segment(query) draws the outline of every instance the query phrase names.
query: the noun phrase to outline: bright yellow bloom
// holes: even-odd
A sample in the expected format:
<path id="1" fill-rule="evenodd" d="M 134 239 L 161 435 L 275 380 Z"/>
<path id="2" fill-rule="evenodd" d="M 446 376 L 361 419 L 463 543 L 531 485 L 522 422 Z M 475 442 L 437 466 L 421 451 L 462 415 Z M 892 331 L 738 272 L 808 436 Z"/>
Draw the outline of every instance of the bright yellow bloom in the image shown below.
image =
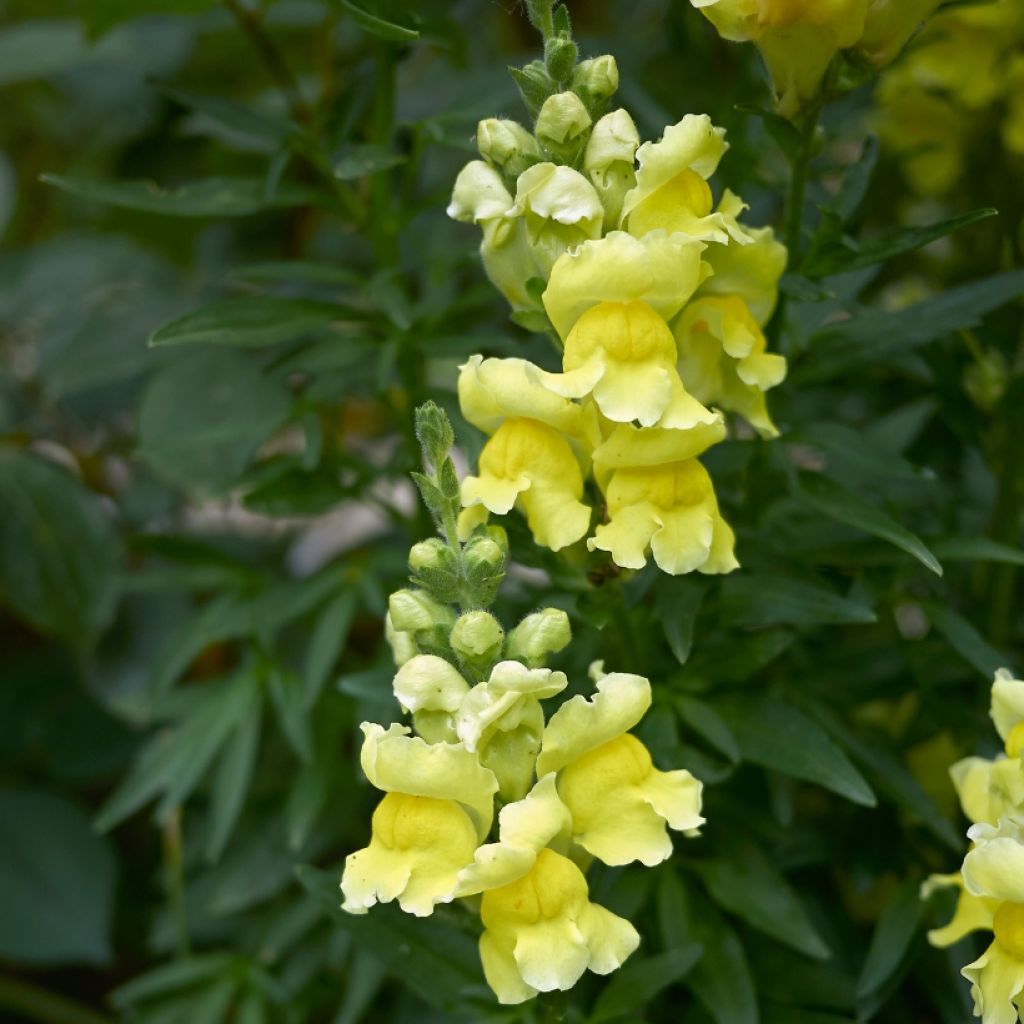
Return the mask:
<path id="1" fill-rule="evenodd" d="M 587 883 L 581 871 L 571 860 L 549 849 L 542 849 L 529 873 L 510 884 L 484 892 L 481 904 L 481 916 L 485 929 L 480 941 L 480 952 L 486 978 L 502 1004 L 520 1003 L 542 992 L 571 989 L 587 969 L 603 975 L 616 970 L 639 945 L 639 936 L 632 924 L 589 901 Z"/>
<path id="2" fill-rule="evenodd" d="M 603 302 L 587 310 L 576 322 L 566 340 L 563 356 L 564 373 L 547 375 L 547 386 L 569 397 L 581 398 L 591 394 L 603 417 L 618 423 L 637 421 L 644 427 L 656 426 L 684 430 L 703 424 L 714 424 L 718 417 L 687 392 L 676 369 L 677 354 L 675 341 L 666 321 L 645 302 L 635 300 L 628 302 Z"/>
<path id="3" fill-rule="evenodd" d="M 700 259 L 706 244 L 683 234 L 670 235 L 664 231 L 652 232 L 639 239 L 620 231 L 613 231 L 599 240 L 586 242 L 561 257 L 554 266 L 543 299 L 544 306 L 558 334 L 564 341 L 580 317 L 590 308 L 603 302 L 643 301 L 665 320 L 671 320 L 691 297 L 709 271 Z"/>
<path id="4" fill-rule="evenodd" d="M 696 458 L 659 467 L 617 470 L 612 475 L 605 492 L 609 522 L 598 526 L 587 546 L 609 552 L 616 564 L 625 568 L 640 569 L 646 564 L 645 553 L 649 547 L 657 564 L 665 572 L 676 575 L 696 570 L 707 574 L 726 573 L 738 567 L 734 554 L 734 534 L 721 516 L 710 477 Z"/>
<path id="5" fill-rule="evenodd" d="M 456 726 L 458 736 L 468 749 L 477 753 L 482 763 L 493 771 L 498 780 L 500 797 L 506 801 L 522 799 L 530 787 L 544 727 L 544 715 L 539 701 L 560 693 L 567 685 L 566 675 L 543 668 L 530 669 L 516 661 L 502 661 L 494 667 L 488 680 L 473 687 L 463 699 L 458 711 Z"/>
<path id="6" fill-rule="evenodd" d="M 408 727 L 393 723 L 387 730 L 375 723 L 362 723 L 364 738 L 360 758 L 362 769 L 370 783 L 378 789 L 388 792 L 457 802 L 467 808 L 481 839 L 489 832 L 494 813 L 493 799 L 498 787 L 494 774 L 480 764 L 478 758 L 461 743 L 427 743 L 423 738 L 411 736 Z"/>
<path id="7" fill-rule="evenodd" d="M 500 841 L 481 846 L 476 850 L 473 863 L 463 868 L 458 877 L 457 896 L 467 896 L 502 887 L 520 879 L 532 870 L 541 851 L 549 846 L 559 853 L 567 853 L 572 831 L 572 820 L 568 809 L 560 799 L 555 784 L 555 775 L 550 773 L 537 782 L 525 797 L 504 806 L 499 813 Z"/>
<path id="8" fill-rule="evenodd" d="M 462 483 L 462 499 L 465 506 L 480 506 L 495 514 L 507 514 L 516 503 L 522 507 L 537 543 L 558 550 L 581 539 L 589 530 L 590 508 L 581 502 L 583 491 L 583 478 L 579 463 L 565 438 L 551 427 L 532 419 L 515 418 L 506 420 L 484 447 L 479 460 L 479 476 L 467 476 Z M 473 507 L 463 511 L 460 530 L 474 526 Z"/>
<path id="9" fill-rule="evenodd" d="M 478 840 L 476 828 L 467 812 L 456 801 L 388 792 L 379 804 L 372 818 L 372 836 L 369 846 L 347 856 L 341 886 L 344 896 L 343 910 L 360 915 L 377 902 L 386 903 L 397 898 L 403 911 L 418 916 L 430 915 L 435 905 L 452 899 L 456 890 L 459 872 L 472 861 Z"/>
<path id="10" fill-rule="evenodd" d="M 480 249 L 483 264 L 488 277 L 514 308 L 520 310 L 533 309 L 535 305 L 526 288 L 527 282 L 541 273 L 530 246 L 525 223 L 514 209 L 514 201 L 497 170 L 483 161 L 470 161 L 456 178 L 451 202 L 447 209 L 448 216 L 458 221 L 477 224 L 482 230 L 483 238 Z"/>
<path id="11" fill-rule="evenodd" d="M 589 700 L 580 695 L 566 702 L 549 720 L 538 762 L 538 773 L 558 771 L 558 793 L 572 815 L 573 841 L 609 866 L 639 861 L 650 867 L 665 860 L 673 850 L 665 826 L 690 833 L 704 822 L 700 814 L 702 785 L 687 771 L 662 772 L 654 768 L 648 751 L 640 741 L 628 733 L 651 705 L 650 683 L 645 678 L 620 672 L 597 677 L 597 693 Z"/>
<path id="12" fill-rule="evenodd" d="M 778 435 L 767 409 L 765 392 L 783 381 L 786 373 L 786 361 L 783 356 L 766 352 L 766 339 L 743 299 L 730 296 L 724 298 L 708 297 L 690 302 L 677 322 L 674 330 L 679 352 L 679 371 L 693 395 L 705 403 L 717 405 L 744 416 L 762 436 L 770 438 Z"/>
<path id="13" fill-rule="evenodd" d="M 404 711 L 413 713 L 417 732 L 429 742 L 456 741 L 454 716 L 469 690 L 469 686 L 462 674 L 447 661 L 435 655 L 418 654 L 401 665 L 393 680 L 393 693 Z"/>
<path id="14" fill-rule="evenodd" d="M 990 715 L 1001 738 L 1005 741 L 1007 754 L 1011 757 L 1020 757 L 1024 742 L 1021 728 L 1024 724 L 1024 680 L 1015 679 L 1009 670 L 1002 668 L 996 671 L 991 693 Z"/>
<path id="15" fill-rule="evenodd" d="M 601 237 L 604 210 L 597 192 L 587 179 L 570 167 L 541 162 L 529 168 L 518 177 L 515 202 L 510 215 L 523 217 L 532 251 L 542 275 L 546 277 L 557 259 L 568 249 L 584 241 Z"/>
<path id="16" fill-rule="evenodd" d="M 752 40 L 758 45 L 773 78 L 779 110 L 784 116 L 792 116 L 817 93 L 829 64 L 839 50 L 853 46 L 863 36 L 869 0 L 690 0 L 716 27 L 723 37 L 735 41 Z"/>
<path id="17" fill-rule="evenodd" d="M 750 238 L 728 210 L 712 213 L 713 199 L 707 180 L 715 171 L 727 147 L 724 129 L 715 127 L 708 116 L 688 114 L 680 122 L 665 129 L 661 140 L 642 144 L 636 154 L 639 165 L 635 175 L 636 186 L 624 196 L 620 225 L 638 238 L 651 231 L 662 229 L 670 233 L 681 232 L 700 239 L 728 243 L 731 238 L 743 244 Z"/>

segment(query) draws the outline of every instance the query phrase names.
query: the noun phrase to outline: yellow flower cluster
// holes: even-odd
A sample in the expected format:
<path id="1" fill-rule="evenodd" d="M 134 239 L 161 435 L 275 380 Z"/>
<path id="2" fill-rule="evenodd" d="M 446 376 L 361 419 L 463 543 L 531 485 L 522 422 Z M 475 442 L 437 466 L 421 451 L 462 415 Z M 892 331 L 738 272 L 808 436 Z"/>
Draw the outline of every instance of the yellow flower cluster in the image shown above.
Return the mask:
<path id="1" fill-rule="evenodd" d="M 489 515 L 521 508 L 538 543 L 557 551 L 586 537 L 588 548 L 606 551 L 622 568 L 642 568 L 648 549 L 664 572 L 723 573 L 736 568 L 733 533 L 720 514 L 711 478 L 696 458 L 727 435 L 722 409 L 742 415 L 764 438 L 777 435 L 764 395 L 786 376 L 785 358 L 767 351 L 763 328 L 774 309 L 787 252 L 768 229 L 741 225 L 742 200 L 726 190 L 716 207 L 708 182 L 727 148 L 723 132 L 704 115 L 687 115 L 656 142 L 642 143 L 629 113 L 618 108 L 592 124 L 581 101 L 571 93 L 557 93 L 539 111 L 536 139 L 511 122 L 482 122 L 478 135 L 485 160 L 472 161 L 458 176 L 448 214 L 479 224 L 483 231 L 482 258 L 489 276 L 517 311 L 549 323 L 563 350 L 560 372 L 548 372 L 525 360 L 471 358 L 462 368 L 458 393 L 465 418 L 490 436 L 479 461 L 479 472 L 464 481 L 461 529 L 465 536 Z M 543 139 L 564 123 L 576 144 L 580 169 L 544 160 Z M 600 490 L 606 518 L 591 532 L 592 506 L 586 499 L 586 482 L 591 476 Z M 501 125 L 506 146 L 494 146 Z"/>
<path id="2" fill-rule="evenodd" d="M 421 917 L 431 914 L 437 905 L 459 900 L 479 914 L 483 927 L 479 948 L 486 979 L 502 1004 L 520 1003 L 541 992 L 570 989 L 586 970 L 606 975 L 620 966 L 641 941 L 633 924 L 590 901 L 585 872 L 594 857 L 609 865 L 662 863 L 673 852 L 668 828 L 692 834 L 701 826 L 701 785 L 687 770 L 658 771 L 644 745 L 630 733 L 651 705 L 651 685 L 642 676 L 591 669 L 596 693 L 571 697 L 545 719 L 542 703 L 566 689 L 567 676 L 537 663 L 569 643 L 569 618 L 553 608 L 532 614 L 506 636 L 487 612 L 471 611 L 451 623 L 451 659 L 415 651 L 438 621 L 410 590 L 391 597 L 391 635 L 399 667 L 393 683 L 395 697 L 416 726 L 364 724 L 361 763 L 368 780 L 385 794 L 373 815 L 370 845 L 348 856 L 341 884 L 345 910 L 360 915 L 375 904 L 397 900 L 402 910 Z M 494 660 L 489 670 L 469 670 L 483 656 Z"/>
<path id="3" fill-rule="evenodd" d="M 712 22 L 722 37 L 734 41 L 754 41 L 759 48 L 776 88 L 778 110 L 785 116 L 792 116 L 816 96 L 830 64 L 839 51 L 856 48 L 859 57 L 878 67 L 891 61 L 923 21 L 938 5 L 941 0 L 690 0 Z"/>
<path id="4" fill-rule="evenodd" d="M 917 192 L 928 197 L 950 192 L 964 176 L 970 154 L 1000 135 L 1006 151 L 1024 157 L 1024 0 L 997 0 L 993 2 L 941 11 L 915 41 L 903 60 L 881 77 L 877 97 L 877 129 L 886 148 L 898 157 L 908 181 Z"/>
<path id="5" fill-rule="evenodd" d="M 960 761 L 950 770 L 965 814 L 974 823 L 967 833 L 972 843 L 960 873 L 930 877 L 923 890 L 925 896 L 939 888 L 954 887 L 960 890 L 955 915 L 947 925 L 928 934 L 932 944 L 947 947 L 975 930 L 992 930 L 995 939 L 980 958 L 963 969 L 962 974 L 971 982 L 975 1013 L 986 1024 L 1017 1024 L 1024 1013 L 1024 758 L 1024 681 L 1013 678 L 1007 670 L 997 671 L 992 690 L 991 715 L 1005 746 L 1005 756 L 994 760 L 973 757 Z"/>

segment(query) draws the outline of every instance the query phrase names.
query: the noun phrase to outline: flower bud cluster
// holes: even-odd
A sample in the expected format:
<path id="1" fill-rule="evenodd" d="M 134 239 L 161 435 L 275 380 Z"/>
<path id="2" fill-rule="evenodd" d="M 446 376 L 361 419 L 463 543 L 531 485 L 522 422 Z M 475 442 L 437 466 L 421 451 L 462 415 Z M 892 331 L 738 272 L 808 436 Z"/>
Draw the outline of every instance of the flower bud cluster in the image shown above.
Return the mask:
<path id="1" fill-rule="evenodd" d="M 924 897 L 941 888 L 958 889 L 956 912 L 948 924 L 928 934 L 934 946 L 951 946 L 973 930 L 992 930 L 994 939 L 982 956 L 961 971 L 971 983 L 976 1015 L 986 1024 L 1007 1024 L 1018 1019 L 1024 1004 L 1024 759 L 1024 681 L 1015 679 L 1008 670 L 998 670 L 992 689 L 991 714 L 1006 753 L 996 759 L 969 757 L 953 765 L 950 772 L 965 814 L 973 823 L 967 834 L 972 845 L 958 874 L 932 876 L 921 890 Z"/>
<path id="2" fill-rule="evenodd" d="M 875 69 L 891 62 L 928 16 L 938 7 L 941 0 L 690 0 L 715 26 L 721 36 L 727 40 L 756 42 L 774 83 L 779 113 L 793 118 L 818 95 L 831 62 L 842 51 L 848 52 L 850 69 Z"/>
<path id="3" fill-rule="evenodd" d="M 411 646 L 396 650 L 395 698 L 414 726 L 364 723 L 361 763 L 368 780 L 385 794 L 373 815 L 370 843 L 347 857 L 341 884 L 345 910 L 361 915 L 376 903 L 396 901 L 405 912 L 426 917 L 438 905 L 457 901 L 480 917 L 483 928 L 479 949 L 486 978 L 501 1003 L 521 1003 L 541 992 L 570 989 L 587 969 L 602 975 L 619 968 L 641 939 L 631 922 L 590 901 L 586 872 L 594 858 L 608 865 L 659 864 L 673 853 L 669 828 L 692 836 L 701 825 L 701 783 L 685 770 L 660 771 L 642 742 L 630 733 L 652 704 L 651 684 L 642 676 L 591 669 L 596 693 L 571 697 L 549 714 L 542 705 L 567 689 L 568 677 L 545 666 L 546 659 L 566 647 L 572 637 L 566 612 L 549 607 L 527 616 L 507 634 L 489 612 L 474 609 L 458 615 L 421 592 L 399 591 L 390 599 L 390 622 Z M 448 638 L 425 654 L 422 638 Z M 434 547 L 416 545 L 417 555 Z"/>
<path id="4" fill-rule="evenodd" d="M 602 57 L 577 66 L 573 89 L 549 95 L 539 110 L 534 136 L 510 122 L 481 122 L 482 156 L 459 173 L 448 213 L 481 226 L 484 268 L 524 324 L 548 329 L 561 346 L 562 370 L 550 373 L 525 360 L 472 357 L 462 368 L 458 392 L 464 417 L 489 435 L 476 475 L 463 481 L 460 535 L 516 506 L 525 513 L 536 542 L 555 551 L 582 540 L 624 568 L 642 568 L 649 550 L 663 571 L 721 573 L 736 568 L 733 533 L 720 514 L 711 478 L 696 458 L 727 435 L 723 410 L 741 415 L 763 438 L 777 435 L 764 395 L 786 376 L 785 358 L 768 352 L 763 328 L 773 312 L 787 255 L 770 230 L 740 223 L 745 204 L 726 189 L 716 205 L 709 182 L 727 148 L 723 131 L 703 115 L 689 115 L 665 130 L 660 141 L 643 143 L 627 110 L 616 109 L 592 121 L 593 104 L 612 96 L 618 77 L 612 57 Z M 586 497 L 589 478 L 601 493 L 598 502 Z M 591 528 L 595 507 L 604 508 L 604 521 Z"/>

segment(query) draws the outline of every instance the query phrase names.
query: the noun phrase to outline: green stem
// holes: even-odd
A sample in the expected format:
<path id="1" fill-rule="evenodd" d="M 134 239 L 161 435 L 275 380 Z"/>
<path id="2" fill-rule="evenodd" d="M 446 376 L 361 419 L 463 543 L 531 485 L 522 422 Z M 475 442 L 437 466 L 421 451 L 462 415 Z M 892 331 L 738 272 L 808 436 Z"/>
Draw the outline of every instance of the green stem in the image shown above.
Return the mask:
<path id="1" fill-rule="evenodd" d="M 167 883 L 176 936 L 178 957 L 183 958 L 190 956 L 191 948 L 185 899 L 185 887 L 181 825 L 181 810 L 177 807 L 170 815 L 163 829 L 163 846 Z"/>
<path id="2" fill-rule="evenodd" d="M 114 1024 L 112 1019 L 64 997 L 52 993 L 41 987 L 22 980 L 0 975 L 0 1006 L 14 1011 L 45 1024 Z"/>
<path id="3" fill-rule="evenodd" d="M 801 253 L 803 216 L 810 164 L 813 154 L 816 130 L 818 125 L 822 105 L 821 101 L 817 101 L 806 113 L 801 132 L 801 144 L 792 162 L 790 179 L 786 202 L 784 232 L 784 240 L 789 252 L 789 263 L 791 270 L 799 267 Z"/>

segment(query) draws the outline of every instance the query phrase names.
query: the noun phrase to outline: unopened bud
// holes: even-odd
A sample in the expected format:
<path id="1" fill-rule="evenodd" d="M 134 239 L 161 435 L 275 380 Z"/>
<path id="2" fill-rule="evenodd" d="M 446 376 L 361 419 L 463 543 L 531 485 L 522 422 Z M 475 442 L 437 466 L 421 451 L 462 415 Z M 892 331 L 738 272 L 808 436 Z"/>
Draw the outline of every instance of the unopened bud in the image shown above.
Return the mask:
<path id="1" fill-rule="evenodd" d="M 389 600 L 389 613 L 394 629 L 399 631 L 413 633 L 430 630 L 450 622 L 452 618 L 452 612 L 422 591 L 404 589 L 391 594 Z"/>
<path id="2" fill-rule="evenodd" d="M 625 194 L 636 186 L 635 158 L 640 142 L 639 134 L 631 117 L 624 109 L 618 109 L 607 114 L 598 120 L 591 133 L 584 156 L 584 170 L 600 196 L 606 215 L 606 223 L 613 224 L 618 222 Z"/>
<path id="3" fill-rule="evenodd" d="M 615 58 L 610 55 L 603 55 L 598 57 L 586 60 L 577 65 L 573 72 L 570 86 L 573 91 L 579 94 L 592 113 L 602 109 L 619 88 L 619 72 Z"/>
<path id="4" fill-rule="evenodd" d="M 545 65 L 548 73 L 555 82 L 560 84 L 568 82 L 573 73 L 579 54 L 578 47 L 569 34 L 558 34 L 547 39 L 545 43 Z"/>
<path id="5" fill-rule="evenodd" d="M 393 658 L 395 665 L 400 667 L 412 658 L 419 652 L 413 633 L 397 630 L 394 625 L 389 611 L 385 617 L 385 638 L 392 651 Z"/>
<path id="6" fill-rule="evenodd" d="M 526 128 L 514 121 L 494 118 L 489 118 L 479 122 L 477 129 L 477 147 L 483 158 L 500 169 L 513 180 L 528 167 L 541 159 L 540 149 L 536 139 Z"/>
<path id="7" fill-rule="evenodd" d="M 567 155 L 579 149 L 585 134 L 592 124 L 592 120 L 582 100 L 573 92 L 562 92 L 551 96 L 545 101 L 537 118 L 536 127 L 536 135 L 539 142 L 549 150 L 556 154 Z"/>
<path id="8" fill-rule="evenodd" d="M 500 656 L 504 639 L 504 631 L 494 616 L 487 612 L 478 610 L 465 613 L 457 619 L 452 629 L 449 642 L 456 654 L 464 661 L 474 666 L 489 665 Z"/>
<path id="9" fill-rule="evenodd" d="M 465 550 L 465 557 L 467 569 L 471 571 L 500 571 L 505 561 L 505 553 L 499 544 L 491 538 L 485 535 L 478 535 L 467 542 Z"/>
<path id="10" fill-rule="evenodd" d="M 457 711 L 465 694 L 469 691 L 469 686 L 463 676 L 451 663 L 435 655 L 423 654 L 412 658 L 403 665 L 396 674 L 393 683 L 394 695 L 404 710 L 413 712 L 426 711 L 440 711 L 451 713 Z"/>
<path id="11" fill-rule="evenodd" d="M 569 618 L 564 610 L 552 608 L 546 608 L 525 617 L 509 634 L 506 654 L 508 658 L 522 661 L 532 668 L 542 664 L 548 655 L 559 652 L 567 646 L 571 639 L 571 628 Z"/>
<path id="12" fill-rule="evenodd" d="M 438 538 L 431 538 L 425 541 L 419 542 L 410 549 L 408 562 L 410 570 L 415 573 L 425 569 L 439 570 L 452 572 L 457 571 L 457 559 L 450 547 Z"/>

